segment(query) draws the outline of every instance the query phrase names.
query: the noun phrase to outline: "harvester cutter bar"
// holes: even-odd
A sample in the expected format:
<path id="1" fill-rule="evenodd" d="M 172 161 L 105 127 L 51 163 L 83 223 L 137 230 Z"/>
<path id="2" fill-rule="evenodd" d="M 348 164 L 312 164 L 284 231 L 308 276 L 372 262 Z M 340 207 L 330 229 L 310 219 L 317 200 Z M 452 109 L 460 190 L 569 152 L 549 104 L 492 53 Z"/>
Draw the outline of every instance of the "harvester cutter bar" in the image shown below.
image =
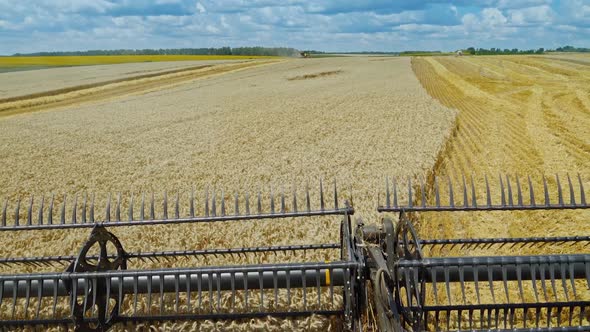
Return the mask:
<path id="1" fill-rule="evenodd" d="M 284 317 L 323 314 L 328 315 L 341 314 L 345 311 L 334 302 L 336 287 L 344 286 L 359 264 L 346 261 L 324 263 L 296 263 L 224 266 L 197 268 L 79 272 L 21 274 L 0 276 L 0 304 L 3 299 L 10 300 L 13 311 L 20 303 L 16 299 L 25 298 L 24 312 L 30 312 L 29 303 L 33 299 L 51 298 L 54 304 L 53 317 L 40 317 L 39 305 L 31 315 L 33 318 L 2 320 L 0 326 L 58 324 L 67 321 L 72 324 L 72 318 L 65 318 L 56 313 L 55 303 L 61 298 L 67 297 L 70 309 L 66 312 L 73 312 L 73 304 L 83 301 L 85 307 L 93 309 L 97 292 L 102 284 L 107 298 L 115 299 L 118 305 L 116 319 L 112 323 L 131 321 L 149 321 L 193 319 L 233 319 L 270 316 Z M 138 294 L 146 294 L 149 302 L 155 296 L 159 298 L 160 314 L 154 314 L 153 309 L 145 313 L 137 308 Z M 175 298 L 173 310 L 164 307 L 164 294 Z M 283 297 L 287 293 L 287 312 L 278 301 L 279 292 Z M 294 307 L 291 303 L 296 297 L 304 304 Z M 181 292 L 187 298 L 181 306 L 179 301 Z M 95 316 L 83 318 L 85 323 L 91 323 Z M 133 301 L 123 302 L 125 295 L 131 295 Z M 297 288 L 304 294 L 294 294 Z"/>

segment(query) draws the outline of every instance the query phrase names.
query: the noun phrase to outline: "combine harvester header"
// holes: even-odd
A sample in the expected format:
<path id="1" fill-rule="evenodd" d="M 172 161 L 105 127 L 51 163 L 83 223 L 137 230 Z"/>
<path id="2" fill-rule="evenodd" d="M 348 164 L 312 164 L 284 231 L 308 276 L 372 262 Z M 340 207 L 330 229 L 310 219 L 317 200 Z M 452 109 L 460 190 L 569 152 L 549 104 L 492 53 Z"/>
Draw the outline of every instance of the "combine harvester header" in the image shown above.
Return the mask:
<path id="1" fill-rule="evenodd" d="M 377 208 L 382 215 L 380 224 L 365 224 L 359 219 L 353 224 L 354 209 L 349 202 L 340 198 L 335 183 L 331 194 L 326 193 L 320 180 L 319 191 L 313 194 L 306 188 L 303 196 L 270 193 L 270 202 L 265 202 L 261 193 L 254 197 L 233 195 L 232 204 L 206 193 L 201 216 L 197 212 L 194 193 L 190 194 L 186 216 L 182 216 L 179 196 L 171 203 L 164 194 L 161 218 L 156 217 L 155 199 L 142 197 L 138 205 L 130 197 L 124 210 L 121 197 L 107 202 L 104 220 L 95 220 L 94 196 L 73 199 L 70 207 L 62 200 L 59 218 L 53 215 L 53 197 L 47 205 L 42 197 L 34 214 L 34 200 L 30 198 L 25 220 L 21 220 L 21 201 L 11 206 L 6 202 L 2 210 L 0 232 L 12 232 L 92 228 L 91 234 L 76 256 L 0 257 L 0 264 L 9 269 L 34 271 L 0 275 L 0 326 L 9 329 L 37 326 L 63 325 L 79 331 L 105 331 L 119 324 L 164 321 L 203 320 L 236 320 L 271 316 L 281 318 L 319 315 L 340 317 L 345 330 L 362 331 L 370 308 L 375 309 L 376 321 L 382 331 L 589 331 L 588 309 L 590 305 L 590 255 L 586 252 L 525 255 L 469 256 L 460 254 L 468 251 L 540 247 L 556 244 L 564 248 L 573 246 L 588 247 L 590 236 L 574 234 L 566 237 L 421 239 L 416 231 L 415 220 L 426 224 L 432 214 L 448 213 L 437 217 L 447 218 L 471 212 L 588 209 L 582 178 L 572 180 L 567 176 L 569 195 L 566 200 L 560 180 L 556 178 L 556 197 L 552 197 L 546 179 L 542 180 L 543 190 L 538 197 L 529 178 L 525 196 L 519 179 L 499 178 L 500 200 L 494 203 L 488 181 L 482 198 L 473 184 L 456 187 L 448 180 L 444 187 L 436 179 L 430 187 L 423 183 L 388 181 L 381 195 L 386 202 Z M 174 251 L 126 252 L 123 241 L 110 232 L 109 228 L 200 223 L 256 221 L 262 219 L 297 222 L 336 222 L 340 230 L 339 242 L 213 249 L 189 248 Z M 296 261 L 171 268 L 127 269 L 137 260 L 172 261 L 186 257 L 223 257 L 229 259 L 247 255 L 274 255 L 301 252 L 326 252 L 315 257 L 336 257 L 331 261 Z M 55 272 L 33 272 L 49 268 Z M 66 211 L 72 211 L 71 218 L 66 218 Z M 464 198 L 459 205 L 455 196 Z"/>

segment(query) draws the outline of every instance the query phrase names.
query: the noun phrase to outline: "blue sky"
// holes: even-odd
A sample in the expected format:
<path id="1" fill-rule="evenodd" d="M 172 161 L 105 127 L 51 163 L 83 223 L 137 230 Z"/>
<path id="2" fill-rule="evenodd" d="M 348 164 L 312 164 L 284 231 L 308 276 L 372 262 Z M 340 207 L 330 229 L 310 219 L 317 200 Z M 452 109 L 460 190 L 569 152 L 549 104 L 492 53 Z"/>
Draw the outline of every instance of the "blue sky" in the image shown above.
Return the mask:
<path id="1" fill-rule="evenodd" d="M 133 48 L 161 48 L 243 46 L 283 46 L 330 51 L 352 51 L 453 50 L 466 47 L 535 48 L 553 48 L 567 44 L 590 48 L 590 0 L 467 0 L 449 1 L 385 0 L 315 1 L 293 0 L 70 0 L 0 0 L 0 54 L 6 54 L 42 51 Z"/>

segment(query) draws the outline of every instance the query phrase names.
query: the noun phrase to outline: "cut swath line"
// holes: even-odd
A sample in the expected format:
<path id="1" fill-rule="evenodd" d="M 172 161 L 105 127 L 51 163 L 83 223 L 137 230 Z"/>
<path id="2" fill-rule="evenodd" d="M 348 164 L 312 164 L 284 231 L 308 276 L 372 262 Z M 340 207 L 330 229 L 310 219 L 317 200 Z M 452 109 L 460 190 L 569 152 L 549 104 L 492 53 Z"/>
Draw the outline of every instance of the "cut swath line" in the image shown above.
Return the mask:
<path id="1" fill-rule="evenodd" d="M 317 73 L 301 75 L 300 76 L 296 76 L 286 79 L 290 81 L 312 79 L 322 77 L 330 76 L 339 74 L 343 72 L 342 70 L 336 70 L 334 71 L 326 71 Z"/>

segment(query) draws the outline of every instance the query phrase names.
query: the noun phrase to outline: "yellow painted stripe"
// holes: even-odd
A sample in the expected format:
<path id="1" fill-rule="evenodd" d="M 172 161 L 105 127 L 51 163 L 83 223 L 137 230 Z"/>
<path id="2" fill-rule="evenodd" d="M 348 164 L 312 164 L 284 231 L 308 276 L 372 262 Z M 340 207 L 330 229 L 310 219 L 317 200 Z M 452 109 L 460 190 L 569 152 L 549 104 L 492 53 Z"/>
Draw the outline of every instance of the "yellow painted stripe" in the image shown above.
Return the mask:
<path id="1" fill-rule="evenodd" d="M 330 274 L 329 269 L 326 269 L 325 272 L 326 286 L 329 286 L 331 281 L 330 280 Z M 326 261 L 326 263 L 329 263 L 329 261 Z"/>

